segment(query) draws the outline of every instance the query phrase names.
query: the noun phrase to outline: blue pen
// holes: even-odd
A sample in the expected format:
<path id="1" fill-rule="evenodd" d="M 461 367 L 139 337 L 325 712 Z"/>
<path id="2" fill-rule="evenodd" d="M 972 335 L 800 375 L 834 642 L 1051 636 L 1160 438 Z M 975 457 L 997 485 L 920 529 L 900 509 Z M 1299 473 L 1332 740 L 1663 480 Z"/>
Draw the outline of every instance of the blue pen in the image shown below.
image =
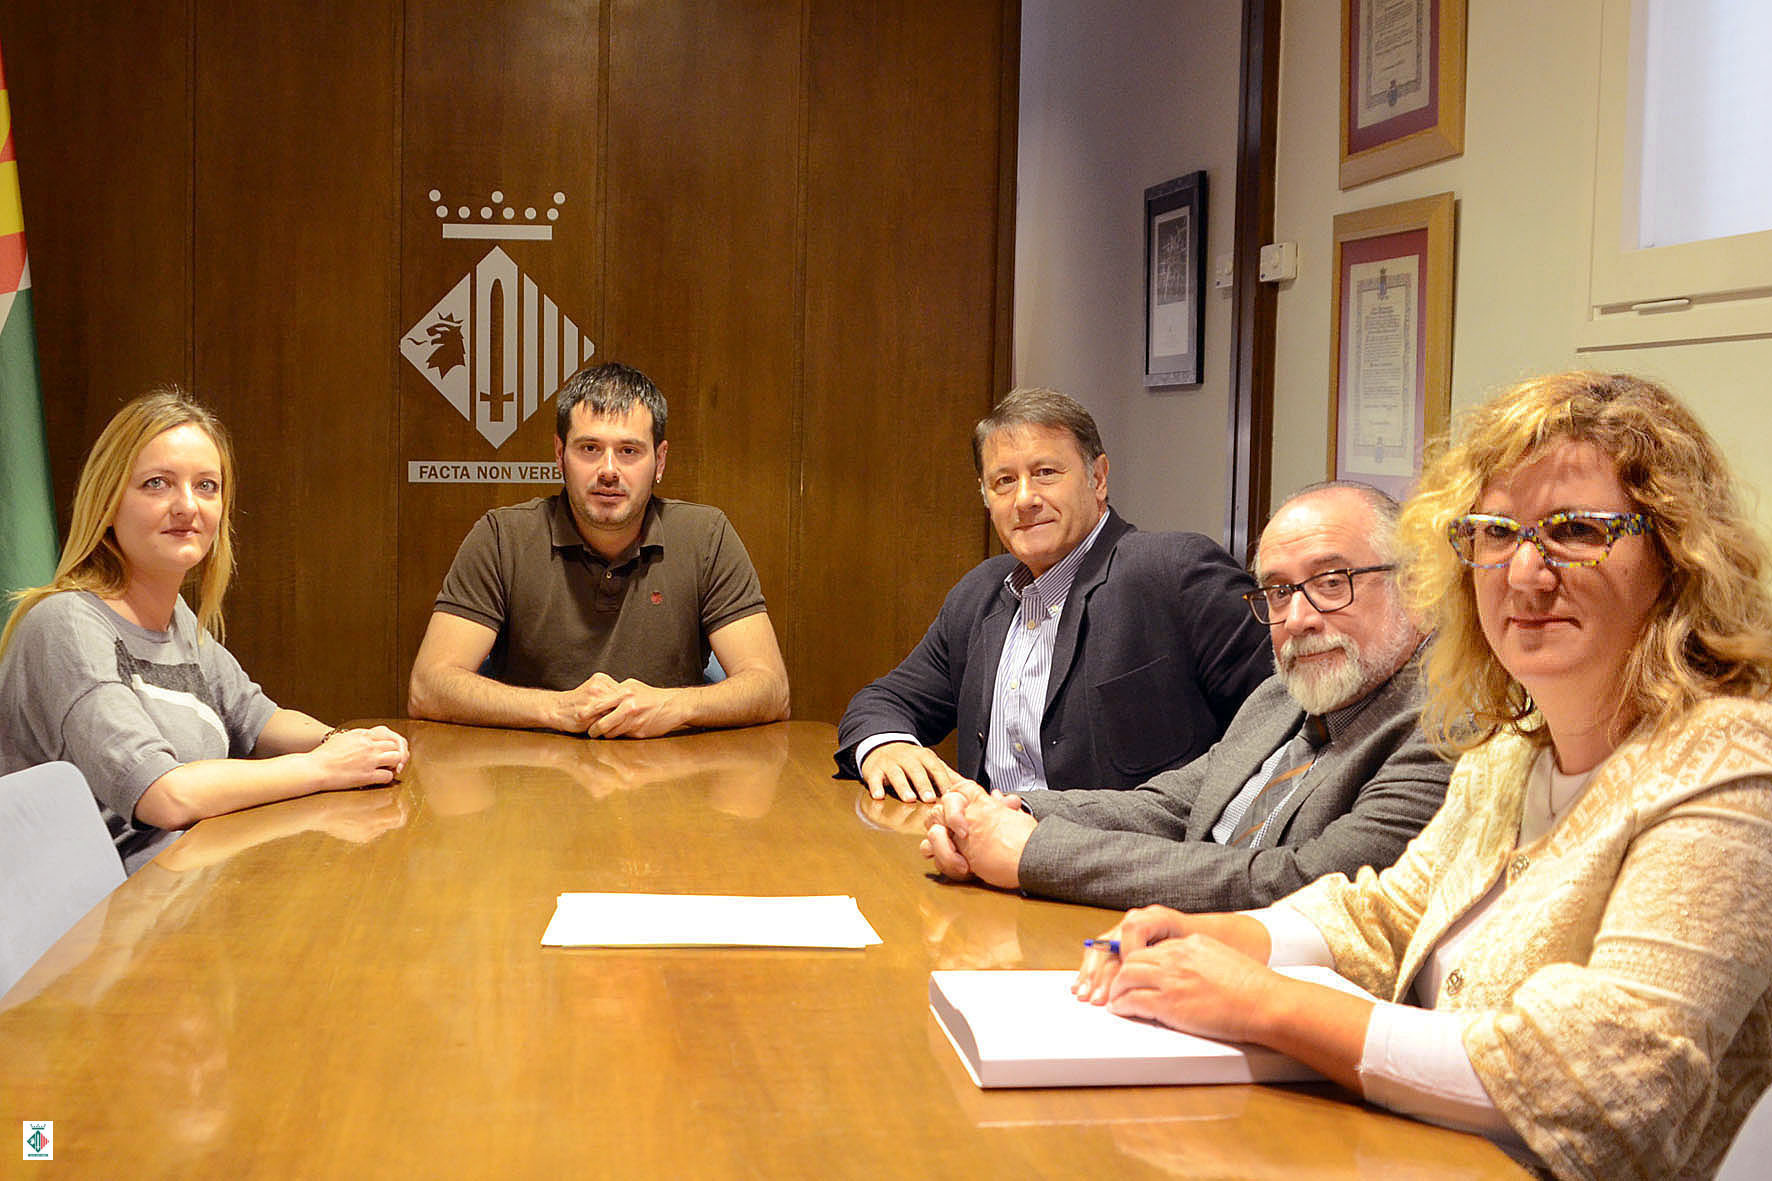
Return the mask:
<path id="1" fill-rule="evenodd" d="M 1121 951 L 1120 941 L 1116 939 L 1085 939 L 1084 944 L 1085 948 L 1091 949 L 1096 948 L 1105 948 L 1111 955 L 1119 956 Z"/>

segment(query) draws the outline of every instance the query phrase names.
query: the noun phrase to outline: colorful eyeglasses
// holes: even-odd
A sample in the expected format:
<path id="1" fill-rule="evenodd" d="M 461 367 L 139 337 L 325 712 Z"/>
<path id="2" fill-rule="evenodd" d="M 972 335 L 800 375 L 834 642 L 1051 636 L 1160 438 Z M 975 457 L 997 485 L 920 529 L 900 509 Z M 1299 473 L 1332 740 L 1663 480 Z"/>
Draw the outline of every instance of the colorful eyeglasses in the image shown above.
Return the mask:
<path id="1" fill-rule="evenodd" d="M 1595 567 L 1608 557 L 1613 544 L 1622 536 L 1647 534 L 1653 530 L 1653 520 L 1645 514 L 1603 511 L 1577 510 L 1553 513 L 1528 526 L 1508 517 L 1488 514 L 1466 514 L 1449 523 L 1446 536 L 1461 560 L 1471 567 L 1485 569 L 1507 566 L 1523 540 L 1533 544 L 1549 567 Z"/>

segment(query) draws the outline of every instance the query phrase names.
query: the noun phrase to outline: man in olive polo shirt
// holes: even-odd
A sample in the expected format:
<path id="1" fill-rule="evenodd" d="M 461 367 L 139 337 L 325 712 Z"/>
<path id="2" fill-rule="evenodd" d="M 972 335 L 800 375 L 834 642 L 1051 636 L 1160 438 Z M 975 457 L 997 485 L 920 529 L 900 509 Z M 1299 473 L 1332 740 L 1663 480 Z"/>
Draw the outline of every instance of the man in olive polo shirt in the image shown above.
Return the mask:
<path id="1" fill-rule="evenodd" d="M 653 382 L 627 365 L 603 364 L 582 369 L 563 385 L 556 398 L 556 453 L 565 485 L 559 494 L 489 511 L 469 531 L 445 579 L 410 677 L 408 709 L 413 717 L 483 725 L 547 728 L 610 737 L 650 737 L 686 728 L 730 727 L 775 721 L 788 717 L 788 678 L 754 568 L 727 518 L 716 508 L 651 495 L 664 473 L 666 404 Z M 704 675 L 710 650 L 727 675 L 710 685 Z"/>

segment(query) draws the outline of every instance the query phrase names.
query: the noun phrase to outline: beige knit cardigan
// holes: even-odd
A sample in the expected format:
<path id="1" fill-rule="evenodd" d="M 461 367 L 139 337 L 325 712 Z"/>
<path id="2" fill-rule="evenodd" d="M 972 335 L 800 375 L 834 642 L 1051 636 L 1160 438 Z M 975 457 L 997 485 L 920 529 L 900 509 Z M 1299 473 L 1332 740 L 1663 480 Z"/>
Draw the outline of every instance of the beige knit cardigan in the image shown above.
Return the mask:
<path id="1" fill-rule="evenodd" d="M 1445 977 L 1437 1008 L 1471 1015 L 1462 1039 L 1476 1072 L 1502 1115 L 1556 1175 L 1563 1177 L 1708 1177 L 1772 1071 L 1772 704 L 1718 698 L 1701 706 L 1669 734 L 1633 737 L 1606 760 L 1569 813 L 1539 841 L 1516 848 L 1533 745 L 1514 735 L 1499 736 L 1459 760 L 1443 808 L 1391 868 L 1327 877 L 1282 900 L 1322 930 L 1339 971 L 1378 996 L 1401 1000 L 1438 939 L 1500 879 L 1505 889 Z"/>

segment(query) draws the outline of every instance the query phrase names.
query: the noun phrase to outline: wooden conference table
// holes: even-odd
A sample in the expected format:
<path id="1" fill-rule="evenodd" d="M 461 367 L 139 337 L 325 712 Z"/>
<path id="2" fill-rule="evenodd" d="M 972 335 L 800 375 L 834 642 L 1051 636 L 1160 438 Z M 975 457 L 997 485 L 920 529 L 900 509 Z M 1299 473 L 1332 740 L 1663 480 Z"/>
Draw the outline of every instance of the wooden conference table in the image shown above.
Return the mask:
<path id="1" fill-rule="evenodd" d="M 54 1120 L 54 1163 L 24 1164 L 0 1152 L 0 1173 L 73 1176 L 1234 1177 L 1519 1177 L 1520 1171 L 1488 1143 L 1363 1107 L 1330 1085 L 978 1091 L 926 1010 L 927 972 L 939 968 L 1069 968 L 1111 913 L 936 881 L 917 852 L 920 808 L 872 800 L 831 776 L 832 726 L 802 722 L 636 743 L 400 721 L 414 753 L 403 783 L 276 804 L 202 823 L 95 909 L 0 1001 L 0 1121 Z M 544 950 L 538 941 L 561 891 L 853 895 L 885 943 L 862 950 Z"/>

